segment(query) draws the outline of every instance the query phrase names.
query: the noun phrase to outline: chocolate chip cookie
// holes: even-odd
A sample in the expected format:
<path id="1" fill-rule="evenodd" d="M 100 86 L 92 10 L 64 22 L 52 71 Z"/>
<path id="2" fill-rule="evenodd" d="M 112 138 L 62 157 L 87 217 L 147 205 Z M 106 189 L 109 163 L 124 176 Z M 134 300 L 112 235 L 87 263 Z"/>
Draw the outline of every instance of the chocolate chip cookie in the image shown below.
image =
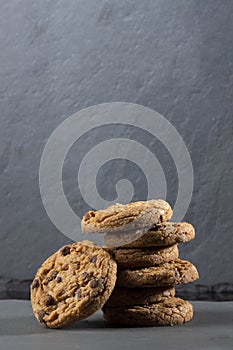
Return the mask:
<path id="1" fill-rule="evenodd" d="M 175 291 L 174 287 L 170 286 L 163 286 L 165 287 L 145 288 L 133 288 L 115 287 L 110 297 L 104 306 L 105 307 L 116 307 L 125 306 L 140 305 L 144 305 L 156 303 L 161 301 L 167 298 L 175 296 Z"/>
<path id="2" fill-rule="evenodd" d="M 117 267 L 116 263 L 105 250 L 91 242 L 87 241 L 83 241 L 64 246 L 46 260 L 38 270 L 30 288 L 32 308 L 36 318 L 43 325 L 50 328 L 60 328 L 76 321 L 81 320 L 89 316 L 102 307 L 109 297 L 115 285 Z"/>
<path id="3" fill-rule="evenodd" d="M 171 261 L 177 259 L 179 254 L 177 244 L 175 244 L 167 247 L 145 248 L 132 249 L 128 248 L 116 249 L 111 249 L 105 248 L 112 256 L 117 263 L 119 268 L 139 268 L 153 266 L 156 264 L 160 264 Z"/>
<path id="4" fill-rule="evenodd" d="M 166 222 L 159 225 L 156 225 L 149 230 L 149 231 L 142 235 L 137 239 L 137 231 L 135 234 L 135 241 L 134 239 L 133 232 L 129 234 L 125 232 L 121 233 L 122 232 L 110 233 L 106 234 L 104 238 L 104 243 L 106 247 L 119 247 L 130 248 L 162 246 L 165 246 L 177 243 L 182 243 L 187 242 L 195 238 L 195 231 L 194 227 L 190 224 L 185 222 Z"/>
<path id="5" fill-rule="evenodd" d="M 116 307 L 103 307 L 104 315 L 103 314 L 104 319 L 113 324 L 129 326 L 171 326 L 175 325 L 182 324 L 191 320 L 193 316 L 193 307 L 188 301 L 177 298 L 172 297 L 162 300 L 161 302 L 149 305 L 140 306 Z"/>
<path id="6" fill-rule="evenodd" d="M 156 266 L 141 269 L 133 270 L 122 270 L 118 271 L 117 286 L 128 287 L 152 287 L 168 285 L 181 284 L 191 282 L 199 278 L 198 272 L 195 266 L 191 262 L 183 260 L 177 259 L 178 260 L 166 263 Z"/>
<path id="7" fill-rule="evenodd" d="M 142 229 L 143 231 L 139 233 L 142 234 L 149 230 L 153 225 L 162 223 L 171 218 L 172 214 L 172 210 L 169 204 L 163 200 L 159 199 L 155 200 L 143 201 L 131 203 L 125 205 L 117 203 L 108 207 L 105 209 L 97 211 L 88 211 L 83 217 L 81 223 L 82 231 L 86 233 L 102 233 L 118 231 L 130 231 L 138 229 Z"/>

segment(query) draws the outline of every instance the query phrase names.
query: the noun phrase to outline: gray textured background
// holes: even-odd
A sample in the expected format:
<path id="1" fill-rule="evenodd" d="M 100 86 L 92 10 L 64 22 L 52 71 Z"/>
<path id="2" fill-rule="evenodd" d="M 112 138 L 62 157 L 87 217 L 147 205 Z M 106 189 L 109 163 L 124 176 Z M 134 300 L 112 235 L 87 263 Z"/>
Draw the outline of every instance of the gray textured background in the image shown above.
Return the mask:
<path id="1" fill-rule="evenodd" d="M 51 223 L 43 207 L 39 193 L 38 172 L 41 154 L 48 138 L 55 128 L 70 115 L 84 107 L 109 101 L 125 101 L 137 103 L 155 109 L 172 122 L 182 136 L 190 152 L 194 168 L 195 183 L 193 197 L 186 219 L 195 225 L 197 232 L 196 240 L 180 248 L 182 257 L 190 259 L 198 266 L 201 278 L 195 285 L 201 285 L 200 290 L 231 290 L 233 285 L 232 254 L 233 164 L 232 160 L 233 138 L 233 2 L 229 0 L 213 0 L 199 1 L 193 0 L 117 1 L 91 0 L 45 1 L 13 0 L 8 2 L 0 0 L 0 114 L 1 118 L 0 141 L 0 225 L 1 229 L 0 262 L 0 296 L 17 290 L 19 294 L 27 290 L 28 281 L 32 278 L 39 264 L 50 254 L 68 241 Z M 132 129 L 118 128 L 97 129 L 80 141 L 78 147 L 73 148 L 67 158 L 64 170 L 64 189 L 75 210 L 82 214 L 88 209 L 78 193 L 74 191 L 78 156 L 105 138 L 116 136 L 137 139 L 149 147 L 159 158 L 169 181 L 168 199 L 173 204 L 176 197 L 177 187 L 174 165 L 162 146 L 148 135 Z M 126 173 L 136 184 L 135 199 L 144 199 L 146 188 L 144 176 L 132 164 L 121 161 L 104 166 L 99 175 L 99 190 L 102 195 L 114 200 L 114 183 Z M 106 182 L 110 190 L 106 193 Z"/>

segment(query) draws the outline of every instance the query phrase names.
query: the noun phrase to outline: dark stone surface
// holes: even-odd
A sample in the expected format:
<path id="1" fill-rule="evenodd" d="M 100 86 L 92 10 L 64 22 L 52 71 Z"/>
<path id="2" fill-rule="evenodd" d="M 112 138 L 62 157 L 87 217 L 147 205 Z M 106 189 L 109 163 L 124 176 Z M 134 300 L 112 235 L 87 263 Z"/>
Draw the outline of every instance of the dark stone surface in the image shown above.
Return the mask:
<path id="1" fill-rule="evenodd" d="M 232 321 L 233 302 L 192 302 L 195 311 L 193 320 L 187 324 L 171 327 L 147 327 L 129 328 L 113 327 L 104 322 L 100 311 L 88 319 L 77 323 L 73 325 L 60 330 L 50 329 L 46 329 L 42 326 L 38 324 L 32 313 L 30 303 L 25 301 L 0 301 L 0 345 L 1 349 L 21 350 L 30 349 L 60 350 L 64 348 L 68 350 L 78 349 L 82 350 L 97 349 L 117 349 L 121 348 L 126 349 L 153 349 L 156 347 L 163 349 L 185 350 L 187 347 L 191 350 L 198 349 L 228 350 L 232 349 Z"/>
<path id="2" fill-rule="evenodd" d="M 198 231 L 195 241 L 181 247 L 181 255 L 196 264 L 200 272 L 200 279 L 198 283 L 210 289 L 217 284 L 233 283 L 232 262 L 232 225 L 233 193 L 232 189 L 233 167 L 232 157 L 233 145 L 233 20 L 233 2 L 217 0 L 198 2 L 194 0 L 118 1 L 95 0 L 85 1 L 34 1 L 26 2 L 13 0 L 1 2 L 0 21 L 0 108 L 1 112 L 0 145 L 0 225 L 1 229 L 0 262 L 0 275 L 4 281 L 22 281 L 23 290 L 27 292 L 27 280 L 31 280 L 37 268 L 45 258 L 61 246 L 70 242 L 51 223 L 43 207 L 39 193 L 38 174 L 41 155 L 47 139 L 56 127 L 70 115 L 84 107 L 110 101 L 128 101 L 148 106 L 163 114 L 177 129 L 185 141 L 193 162 L 195 180 L 193 198 L 185 219 L 193 223 Z M 64 187 L 68 198 L 75 208 L 83 213 L 86 207 L 79 196 L 75 196 L 73 185 L 77 175 L 74 171 L 75 158 L 68 157 L 64 174 Z M 100 193 L 106 195 L 106 183 L 109 187 L 119 178 L 135 171 L 133 167 L 126 168 L 126 164 L 119 163 L 117 168 L 103 169 L 104 181 L 100 182 Z M 142 140 L 156 153 L 157 142 L 133 129 L 123 128 L 108 132 L 123 137 Z M 161 149 L 160 158 L 166 171 L 166 177 L 170 180 L 169 199 L 173 204 L 176 198 L 177 182 L 173 180 L 174 167 Z M 104 137 L 104 131 L 97 130 L 79 145 L 79 152 L 84 154 L 89 145 Z M 138 199 L 144 196 L 145 185 L 143 175 L 138 171 L 136 179 L 139 188 Z M 1 290 L 5 293 L 10 288 L 4 283 Z"/>

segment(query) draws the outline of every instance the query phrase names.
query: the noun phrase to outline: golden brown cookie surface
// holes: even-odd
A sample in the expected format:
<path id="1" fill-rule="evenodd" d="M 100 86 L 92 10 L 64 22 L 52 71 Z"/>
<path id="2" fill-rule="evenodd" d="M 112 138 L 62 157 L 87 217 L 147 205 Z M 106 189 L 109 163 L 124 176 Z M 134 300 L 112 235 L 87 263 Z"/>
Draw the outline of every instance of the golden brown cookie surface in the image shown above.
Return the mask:
<path id="1" fill-rule="evenodd" d="M 83 232 L 90 233 L 96 233 L 113 232 L 117 230 L 124 230 L 128 231 L 133 229 L 142 228 L 146 225 L 146 230 L 150 229 L 154 224 L 158 224 L 165 221 L 170 219 L 172 215 L 172 210 L 169 204 L 163 200 L 159 199 L 155 200 L 143 201 L 131 203 L 125 205 L 117 203 L 102 210 L 96 211 L 90 211 L 86 213 L 83 217 L 81 224 Z"/>
<path id="2" fill-rule="evenodd" d="M 115 287 L 110 297 L 104 306 L 105 307 L 118 307 L 123 306 L 142 305 L 146 305 L 156 303 L 161 301 L 167 298 L 175 296 L 175 291 L 174 287 L 170 286 L 164 286 L 166 287 L 144 288 L 133 288 Z"/>
<path id="3" fill-rule="evenodd" d="M 116 279 L 116 271 L 117 267 L 115 262 L 105 250 L 91 242 L 87 241 L 83 241 L 64 246 L 46 260 L 38 270 L 30 288 L 32 308 L 37 320 L 42 324 L 50 328 L 59 328 L 79 320 L 86 318 L 102 307 L 109 297 L 114 287 Z"/>
<path id="4" fill-rule="evenodd" d="M 132 248 L 106 249 L 112 256 L 117 263 L 119 268 L 139 268 L 152 266 L 157 264 L 161 264 L 167 262 L 177 259 L 179 254 L 177 244 L 166 247 L 146 248 Z"/>
<path id="5" fill-rule="evenodd" d="M 128 270 L 130 269 L 118 271 L 117 282 L 117 286 L 128 287 L 152 287 L 168 285 L 181 284 L 191 282 L 199 278 L 198 272 L 195 266 L 191 262 L 183 260 L 177 259 L 177 260 L 156 266 L 140 269 Z"/>
<path id="6" fill-rule="evenodd" d="M 106 247 L 114 247 L 116 246 L 120 248 L 136 248 L 161 246 L 165 246 L 177 243 L 184 243 L 194 239 L 195 235 L 195 231 L 194 227 L 190 224 L 185 222 L 166 222 L 159 225 L 153 227 L 147 232 L 142 235 L 137 239 L 137 232 L 136 232 L 134 241 L 134 234 L 123 233 L 119 232 L 106 234 L 104 238 L 104 243 Z"/>
<path id="7" fill-rule="evenodd" d="M 191 320 L 193 316 L 193 307 L 188 301 L 177 298 L 172 297 L 162 300 L 161 302 L 149 305 L 140 306 L 118 307 L 103 307 L 104 315 L 104 319 L 113 324 L 117 324 L 127 326 L 171 326 L 175 325 L 182 324 Z"/>

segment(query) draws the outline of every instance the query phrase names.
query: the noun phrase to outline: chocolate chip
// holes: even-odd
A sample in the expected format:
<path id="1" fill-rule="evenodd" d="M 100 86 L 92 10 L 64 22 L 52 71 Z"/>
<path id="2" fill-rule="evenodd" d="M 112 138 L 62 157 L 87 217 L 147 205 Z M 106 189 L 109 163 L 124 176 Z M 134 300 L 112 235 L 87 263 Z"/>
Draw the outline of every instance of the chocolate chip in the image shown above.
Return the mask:
<path id="1" fill-rule="evenodd" d="M 90 211 L 86 213 L 83 219 L 84 221 L 88 221 L 90 218 L 95 217 L 95 212 L 91 211 Z"/>
<path id="2" fill-rule="evenodd" d="M 90 278 L 90 274 L 86 272 L 83 272 L 81 276 L 85 279 L 89 280 Z"/>
<path id="3" fill-rule="evenodd" d="M 45 301 L 45 305 L 48 307 L 52 305 L 54 305 L 55 301 L 53 297 L 49 295 L 48 295 Z"/>
<path id="4" fill-rule="evenodd" d="M 51 281 L 56 278 L 56 277 L 58 273 L 59 272 L 56 271 L 52 272 L 52 274 L 46 279 L 49 281 Z"/>
<path id="5" fill-rule="evenodd" d="M 51 273 L 51 278 L 55 279 L 57 276 L 58 272 L 57 271 L 53 271 L 52 275 Z"/>
<path id="6" fill-rule="evenodd" d="M 90 256 L 89 259 L 90 262 L 95 263 L 97 260 L 97 256 Z"/>
<path id="7" fill-rule="evenodd" d="M 39 287 L 39 283 L 40 284 L 38 279 L 34 279 L 31 285 L 31 287 L 32 289 L 37 288 Z"/>
<path id="8" fill-rule="evenodd" d="M 90 287 L 94 289 L 98 287 L 99 285 L 99 281 L 97 280 L 92 280 L 90 283 Z"/>
<path id="9" fill-rule="evenodd" d="M 56 282 L 60 283 L 62 281 L 62 277 L 58 276 L 56 280 Z"/>
<path id="10" fill-rule="evenodd" d="M 82 294 L 81 289 L 78 289 L 76 293 L 77 298 L 81 298 Z"/>
<path id="11" fill-rule="evenodd" d="M 65 256 L 69 254 L 70 254 L 70 247 L 68 246 L 63 247 L 61 250 L 60 250 L 63 256 Z"/>
<path id="12" fill-rule="evenodd" d="M 39 310 L 38 313 L 38 318 L 40 323 L 44 323 L 45 322 L 43 318 L 45 316 L 45 312 L 43 310 Z"/>
<path id="13" fill-rule="evenodd" d="M 116 256 L 114 252 L 113 251 L 109 251 L 109 253 L 113 259 L 115 259 L 115 255 Z"/>

